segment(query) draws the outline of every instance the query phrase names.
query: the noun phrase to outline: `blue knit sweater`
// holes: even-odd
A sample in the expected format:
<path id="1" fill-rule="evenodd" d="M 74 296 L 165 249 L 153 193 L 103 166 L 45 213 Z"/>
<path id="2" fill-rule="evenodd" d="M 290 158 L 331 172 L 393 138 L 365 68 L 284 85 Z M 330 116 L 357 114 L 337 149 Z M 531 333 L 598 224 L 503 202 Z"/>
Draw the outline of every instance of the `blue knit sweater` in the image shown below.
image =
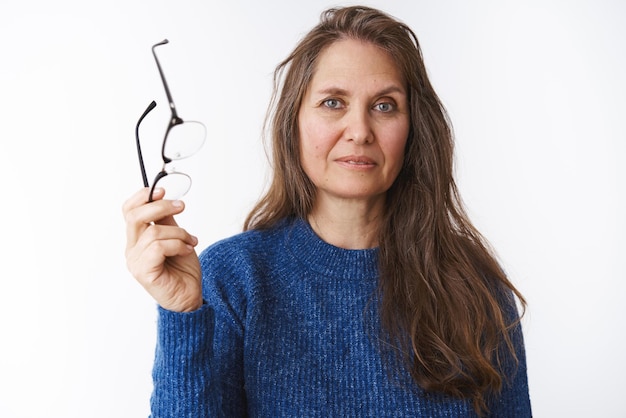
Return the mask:
<path id="1" fill-rule="evenodd" d="M 266 231 L 249 231 L 217 243 L 206 249 L 200 256 L 205 304 L 200 310 L 190 313 L 175 313 L 159 308 L 157 348 L 153 373 L 154 387 L 151 403 L 153 418 L 215 417 L 475 417 L 471 403 L 439 394 L 427 394 L 414 384 L 408 373 L 381 341 L 376 299 L 377 277 L 377 249 L 347 250 L 331 246 L 317 237 L 306 222 L 297 219 Z M 490 405 L 492 416 L 510 418 L 531 416 L 522 336 L 520 331 L 515 338 L 521 362 L 501 393 Z"/>

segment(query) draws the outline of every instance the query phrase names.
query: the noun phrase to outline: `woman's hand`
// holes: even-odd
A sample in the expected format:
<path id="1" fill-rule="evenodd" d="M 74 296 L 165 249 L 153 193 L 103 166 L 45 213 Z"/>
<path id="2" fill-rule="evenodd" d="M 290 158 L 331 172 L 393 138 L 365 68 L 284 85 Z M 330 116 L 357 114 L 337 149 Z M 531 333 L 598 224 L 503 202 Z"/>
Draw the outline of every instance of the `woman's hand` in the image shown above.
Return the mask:
<path id="1" fill-rule="evenodd" d="M 161 189 L 154 190 L 153 202 L 147 204 L 149 189 L 145 188 L 138 192 L 124 203 L 123 212 L 126 223 L 127 242 L 125 255 L 128 269 L 137 280 L 148 292 L 162 308 L 177 312 L 189 312 L 200 308 L 203 303 L 201 289 L 201 272 L 197 255 L 194 249 L 198 242 L 197 238 L 178 226 L 173 217 L 184 210 L 184 204 L 180 201 L 162 200 L 165 192 Z"/>

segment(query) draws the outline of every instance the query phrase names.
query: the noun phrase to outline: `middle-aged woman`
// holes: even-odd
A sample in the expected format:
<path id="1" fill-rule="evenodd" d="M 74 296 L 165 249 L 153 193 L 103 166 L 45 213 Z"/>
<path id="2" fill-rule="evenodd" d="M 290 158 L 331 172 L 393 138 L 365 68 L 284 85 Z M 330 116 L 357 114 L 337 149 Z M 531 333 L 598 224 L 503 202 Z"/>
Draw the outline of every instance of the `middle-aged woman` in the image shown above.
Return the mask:
<path id="1" fill-rule="evenodd" d="M 153 417 L 253 416 L 370 417 L 397 416 L 452 417 L 493 416 L 510 418 L 531 416 L 524 349 L 515 296 L 524 303 L 463 211 L 453 178 L 453 140 L 446 114 L 428 79 L 416 37 L 406 25 L 377 10 L 358 6 L 328 10 L 276 70 L 276 90 L 269 122 L 273 151 L 273 178 L 269 189 L 247 218 L 244 232 L 212 245 L 197 258 L 194 248 L 198 240 L 176 224 L 173 216 L 183 211 L 183 202 L 163 199 L 164 191 L 157 188 L 150 204 L 148 188 L 138 192 L 124 204 L 128 241 L 127 260 L 130 271 L 159 304 L 158 337 L 154 373 Z"/>

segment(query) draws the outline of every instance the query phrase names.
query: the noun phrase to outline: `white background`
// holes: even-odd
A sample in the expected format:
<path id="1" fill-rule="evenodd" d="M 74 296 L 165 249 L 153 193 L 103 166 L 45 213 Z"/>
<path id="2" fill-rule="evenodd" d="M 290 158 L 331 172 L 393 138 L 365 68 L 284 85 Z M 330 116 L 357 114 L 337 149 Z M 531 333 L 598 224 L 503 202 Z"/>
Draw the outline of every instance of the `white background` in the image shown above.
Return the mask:
<path id="1" fill-rule="evenodd" d="M 155 333 L 155 305 L 125 269 L 122 202 L 141 185 L 134 144 L 134 124 L 152 98 L 159 103 L 142 131 L 150 178 L 159 170 L 159 148 L 168 115 L 165 97 L 149 47 L 167 36 L 171 43 L 158 51 L 181 117 L 205 121 L 210 137 L 200 153 L 180 166 L 195 179 L 181 223 L 201 239 L 200 247 L 239 231 L 245 215 L 260 194 L 267 179 L 266 161 L 260 138 L 261 126 L 270 94 L 272 70 L 331 3 L 324 0 L 212 1 L 0 1 L 0 236 L 0 417 L 147 417 Z M 531 395 L 535 417 L 624 417 L 626 288 L 625 189 L 626 127 L 626 3 L 617 0 L 561 1 L 379 1 L 364 2 L 385 10 L 408 23 L 418 34 L 432 81 L 450 113 L 457 136 L 457 178 L 472 219 L 497 249 L 503 264 L 530 304 L 525 325 Z"/>

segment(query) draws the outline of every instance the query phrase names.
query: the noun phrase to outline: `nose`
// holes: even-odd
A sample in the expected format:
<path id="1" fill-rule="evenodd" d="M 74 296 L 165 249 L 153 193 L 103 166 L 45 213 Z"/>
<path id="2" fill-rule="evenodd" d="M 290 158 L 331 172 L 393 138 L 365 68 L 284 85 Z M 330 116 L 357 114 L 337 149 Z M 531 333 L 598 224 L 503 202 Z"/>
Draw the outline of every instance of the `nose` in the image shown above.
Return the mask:
<path id="1" fill-rule="evenodd" d="M 362 145 L 370 143 L 374 141 L 374 135 L 372 129 L 369 112 L 362 110 L 353 109 L 345 115 L 346 124 L 344 133 L 346 139 L 353 142 L 358 145 Z"/>

